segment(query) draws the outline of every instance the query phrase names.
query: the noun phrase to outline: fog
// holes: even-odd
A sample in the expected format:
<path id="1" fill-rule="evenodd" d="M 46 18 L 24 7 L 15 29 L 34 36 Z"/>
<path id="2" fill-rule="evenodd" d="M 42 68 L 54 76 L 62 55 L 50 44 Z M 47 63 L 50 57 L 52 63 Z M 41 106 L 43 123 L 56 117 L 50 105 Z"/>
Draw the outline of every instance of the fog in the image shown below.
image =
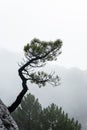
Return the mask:
<path id="1" fill-rule="evenodd" d="M 60 108 L 60 105 L 64 111 L 68 113 L 70 117 L 74 117 L 74 118 L 79 120 L 80 123 L 81 121 L 83 128 L 84 126 L 83 130 L 85 130 L 87 126 L 87 104 L 86 97 L 87 99 L 87 79 L 86 81 L 87 75 L 87 71 L 80 70 L 79 68 L 73 68 L 67 69 L 61 66 L 58 66 L 58 62 L 49 62 L 47 66 L 44 69 L 46 72 L 55 71 L 61 79 L 60 81 L 61 85 L 57 87 L 53 87 L 49 85 L 45 86 L 47 87 L 38 88 L 38 86 L 37 85 L 28 83 L 29 92 L 35 95 L 36 99 L 37 97 L 44 108 L 52 103 L 53 103 L 57 104 Z M 21 84 L 21 80 L 19 76 L 18 75 L 18 67 L 19 69 L 18 62 L 19 64 L 22 60 L 22 55 L 20 54 L 16 54 L 12 52 L 10 52 L 6 50 L 1 50 L 0 53 L 0 97 L 4 103 L 8 106 L 13 102 L 18 94 L 21 90 L 22 88 Z"/>

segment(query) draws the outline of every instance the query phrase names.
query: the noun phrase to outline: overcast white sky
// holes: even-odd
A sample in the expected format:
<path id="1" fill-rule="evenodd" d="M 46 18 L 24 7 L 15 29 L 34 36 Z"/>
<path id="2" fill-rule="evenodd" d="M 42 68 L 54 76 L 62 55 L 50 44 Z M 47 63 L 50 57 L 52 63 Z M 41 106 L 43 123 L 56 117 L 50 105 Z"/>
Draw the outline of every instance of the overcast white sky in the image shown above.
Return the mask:
<path id="1" fill-rule="evenodd" d="M 21 53 L 23 46 L 35 37 L 40 39 L 41 40 L 48 40 L 46 41 L 60 39 L 63 41 L 62 53 L 59 59 L 58 64 L 66 67 L 77 67 L 83 69 L 87 69 L 87 57 L 86 59 L 87 53 L 87 1 L 85 0 L 0 0 L 0 49 L 4 48 L 12 51 L 19 52 Z"/>

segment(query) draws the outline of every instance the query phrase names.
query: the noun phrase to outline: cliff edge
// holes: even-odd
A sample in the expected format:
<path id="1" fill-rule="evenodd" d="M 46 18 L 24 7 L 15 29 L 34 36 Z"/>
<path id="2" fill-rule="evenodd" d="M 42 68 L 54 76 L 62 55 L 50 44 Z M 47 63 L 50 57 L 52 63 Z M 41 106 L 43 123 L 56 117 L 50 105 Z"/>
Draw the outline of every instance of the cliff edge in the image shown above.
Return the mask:
<path id="1" fill-rule="evenodd" d="M 0 130 L 19 130 L 17 125 L 11 116 L 7 108 L 1 100 L 0 101 Z"/>

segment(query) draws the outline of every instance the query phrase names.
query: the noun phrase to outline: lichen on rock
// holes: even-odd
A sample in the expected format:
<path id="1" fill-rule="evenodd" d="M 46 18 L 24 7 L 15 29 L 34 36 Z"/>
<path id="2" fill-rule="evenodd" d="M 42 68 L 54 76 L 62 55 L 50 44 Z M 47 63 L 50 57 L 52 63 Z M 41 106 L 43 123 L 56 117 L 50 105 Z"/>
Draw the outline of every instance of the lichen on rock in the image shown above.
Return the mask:
<path id="1" fill-rule="evenodd" d="M 19 130 L 17 124 L 16 123 L 11 116 L 7 108 L 0 99 L 0 130 Z"/>

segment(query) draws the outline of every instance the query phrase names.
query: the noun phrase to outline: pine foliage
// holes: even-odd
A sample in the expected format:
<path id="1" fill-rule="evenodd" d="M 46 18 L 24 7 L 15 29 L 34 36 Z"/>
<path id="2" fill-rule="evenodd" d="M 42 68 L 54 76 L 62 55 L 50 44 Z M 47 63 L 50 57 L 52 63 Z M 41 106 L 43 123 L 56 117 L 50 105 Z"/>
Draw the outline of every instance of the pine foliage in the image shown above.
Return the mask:
<path id="1" fill-rule="evenodd" d="M 36 98 L 32 95 L 30 94 L 27 94 L 26 98 L 25 96 L 22 102 L 21 103 L 20 108 L 19 106 L 13 114 L 12 114 L 19 127 L 20 130 L 81 130 L 81 125 L 77 120 L 76 122 L 73 117 L 71 120 L 68 116 L 68 114 L 63 111 L 62 108 L 63 107 L 59 107 L 53 103 L 46 108 L 42 109 L 41 105 L 38 101 L 38 99 L 34 99 Z"/>

